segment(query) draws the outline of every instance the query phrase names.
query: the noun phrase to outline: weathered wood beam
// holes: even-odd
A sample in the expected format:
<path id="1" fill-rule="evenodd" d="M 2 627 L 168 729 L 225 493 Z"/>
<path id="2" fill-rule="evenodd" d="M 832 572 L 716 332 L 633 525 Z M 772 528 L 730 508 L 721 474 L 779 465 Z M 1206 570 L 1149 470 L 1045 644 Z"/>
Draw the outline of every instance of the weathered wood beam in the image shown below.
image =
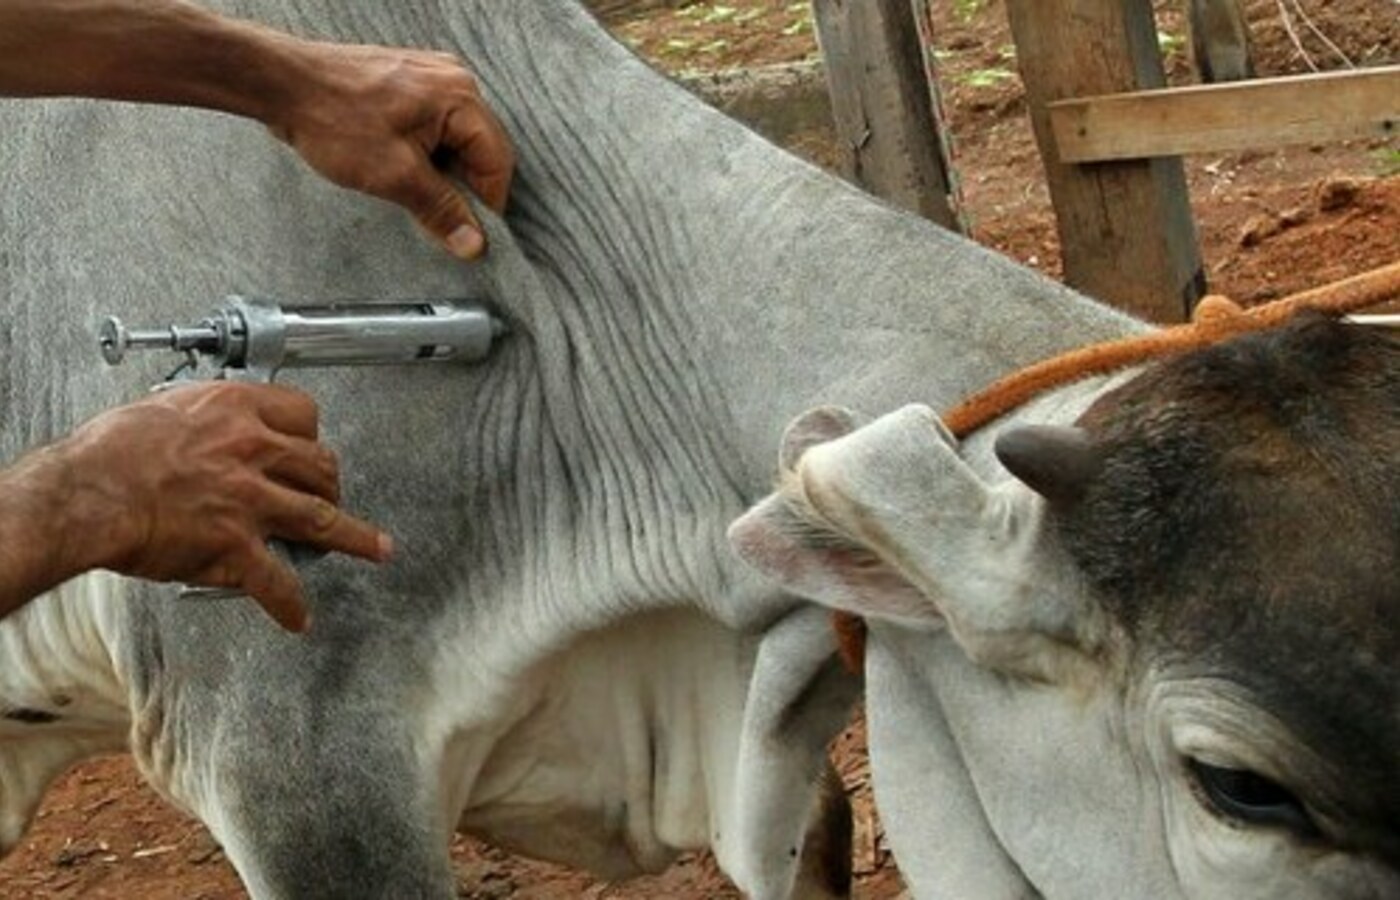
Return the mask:
<path id="1" fill-rule="evenodd" d="M 845 175 L 874 194 L 950 228 L 957 229 L 957 219 L 949 200 L 949 177 L 937 115 L 931 100 L 928 79 L 911 0 L 813 0 L 818 36 L 826 67 L 839 139 L 843 147 Z"/>
<path id="2" fill-rule="evenodd" d="M 1205 283 L 1182 165 L 1178 158 L 1077 165 L 1060 158 L 1050 123 L 1049 104 L 1059 100 L 1163 86 L 1164 77 L 1150 0 L 1008 0 L 1007 4 L 1029 107 L 1056 212 L 1066 281 L 1086 293 L 1155 321 L 1181 321 L 1204 291 Z"/>
<path id="3" fill-rule="evenodd" d="M 1050 117 L 1060 160 L 1067 162 L 1085 162 L 1238 150 L 1254 147 L 1378 137 L 1400 137 L 1400 65 L 1370 69 L 1070 99 L 1049 104 Z"/>

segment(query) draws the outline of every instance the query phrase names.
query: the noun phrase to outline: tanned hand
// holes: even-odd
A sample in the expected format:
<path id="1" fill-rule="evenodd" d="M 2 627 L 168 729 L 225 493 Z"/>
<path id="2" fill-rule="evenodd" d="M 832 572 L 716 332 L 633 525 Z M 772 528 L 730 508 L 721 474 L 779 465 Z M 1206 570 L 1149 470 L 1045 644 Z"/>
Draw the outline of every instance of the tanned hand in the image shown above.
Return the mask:
<path id="1" fill-rule="evenodd" d="M 297 150 L 307 163 L 332 182 L 394 202 L 408 210 L 427 233 L 460 258 L 475 259 L 485 248 L 484 237 L 465 199 L 438 164 L 453 172 L 498 213 L 504 210 L 516 158 L 505 132 L 484 102 L 474 77 L 455 56 L 443 53 L 335 44 L 303 44 L 297 55 L 306 72 L 282 107 L 271 112 L 270 129 Z"/>
<path id="2" fill-rule="evenodd" d="M 258 120 L 290 145 L 318 172 L 338 184 L 403 205 L 429 235 L 460 258 L 475 259 L 486 243 L 463 195 L 448 178 L 454 173 L 495 210 L 503 212 L 516 158 L 504 128 L 486 105 L 474 76 L 457 57 L 435 51 L 326 43 L 300 38 L 252 23 L 222 16 L 183 0 L 0 0 L 0 96 L 80 96 L 205 107 Z"/>
<path id="3" fill-rule="evenodd" d="M 63 485 L 70 520 L 81 525 L 83 548 L 69 548 L 70 568 L 99 567 L 142 578 L 240 590 L 252 596 L 282 627 L 299 632 L 309 624 L 296 571 L 268 550 L 267 539 L 275 537 L 376 561 L 388 560 L 393 546 L 387 534 L 339 509 L 337 457 L 317 441 L 317 410 L 309 396 L 288 387 L 215 382 L 171 389 L 96 417 L 53 448 L 65 465 Z"/>

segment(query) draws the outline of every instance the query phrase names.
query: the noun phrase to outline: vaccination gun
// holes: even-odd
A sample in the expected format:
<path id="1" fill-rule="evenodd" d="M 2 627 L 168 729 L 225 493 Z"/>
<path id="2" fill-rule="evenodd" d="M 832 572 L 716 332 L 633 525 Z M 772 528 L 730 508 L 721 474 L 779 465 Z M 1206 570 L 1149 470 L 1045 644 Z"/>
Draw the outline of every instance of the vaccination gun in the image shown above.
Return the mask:
<path id="1" fill-rule="evenodd" d="M 221 370 L 219 377 L 232 380 L 271 382 L 281 369 L 335 366 L 367 366 L 480 361 L 487 356 L 495 339 L 504 333 L 504 324 L 481 305 L 458 302 L 369 303 L 283 306 L 274 301 L 234 296 L 196 325 L 131 331 L 115 316 L 105 319 L 98 334 L 101 352 L 108 365 L 119 365 L 132 350 L 160 350 L 184 353 L 187 361 L 166 380 L 168 384 L 193 376 L 205 357 Z"/>
<path id="2" fill-rule="evenodd" d="M 110 365 L 120 365 L 131 351 L 152 350 L 182 353 L 186 360 L 152 390 L 161 390 L 187 384 L 199 376 L 201 362 L 207 359 L 218 371 L 216 378 L 270 383 L 283 368 L 465 363 L 483 360 L 505 330 L 504 323 L 479 304 L 451 301 L 337 304 L 284 306 L 274 301 L 234 296 L 195 325 L 133 331 L 114 315 L 100 326 L 99 341 L 103 358 Z M 320 558 L 321 552 L 273 539 L 268 545 L 294 565 Z M 214 600 L 242 595 L 238 591 L 185 587 L 182 597 Z"/>

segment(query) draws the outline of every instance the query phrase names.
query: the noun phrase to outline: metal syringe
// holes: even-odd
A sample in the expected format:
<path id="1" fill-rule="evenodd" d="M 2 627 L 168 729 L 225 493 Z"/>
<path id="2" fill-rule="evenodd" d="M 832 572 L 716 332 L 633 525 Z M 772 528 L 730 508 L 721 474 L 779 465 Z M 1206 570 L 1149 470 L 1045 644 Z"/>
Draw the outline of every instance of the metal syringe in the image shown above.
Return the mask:
<path id="1" fill-rule="evenodd" d="M 284 306 L 269 300 L 231 297 L 215 312 L 194 326 L 172 326 L 157 330 L 130 330 L 116 316 L 105 319 L 98 334 L 102 355 L 111 366 L 122 363 L 129 351 L 154 349 L 185 353 L 193 360 L 208 356 L 229 377 L 270 381 L 280 369 L 325 366 L 395 365 L 428 362 L 471 362 L 487 357 L 494 339 L 505 332 L 504 324 L 481 305 L 457 302 L 383 303 Z"/>

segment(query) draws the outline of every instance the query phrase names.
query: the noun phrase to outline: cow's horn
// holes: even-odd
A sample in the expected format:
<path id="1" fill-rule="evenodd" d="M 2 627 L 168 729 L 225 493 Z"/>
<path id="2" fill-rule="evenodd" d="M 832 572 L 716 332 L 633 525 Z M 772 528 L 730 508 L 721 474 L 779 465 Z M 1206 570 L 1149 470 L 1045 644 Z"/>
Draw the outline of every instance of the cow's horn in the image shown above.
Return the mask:
<path id="1" fill-rule="evenodd" d="M 1056 505 L 1069 505 L 1078 501 L 1086 488 L 1099 472 L 1102 462 L 1098 449 L 1088 434 L 1082 428 L 1061 426 L 1020 426 L 1008 430 L 997 436 L 995 453 L 1006 469 L 1031 488 Z"/>

